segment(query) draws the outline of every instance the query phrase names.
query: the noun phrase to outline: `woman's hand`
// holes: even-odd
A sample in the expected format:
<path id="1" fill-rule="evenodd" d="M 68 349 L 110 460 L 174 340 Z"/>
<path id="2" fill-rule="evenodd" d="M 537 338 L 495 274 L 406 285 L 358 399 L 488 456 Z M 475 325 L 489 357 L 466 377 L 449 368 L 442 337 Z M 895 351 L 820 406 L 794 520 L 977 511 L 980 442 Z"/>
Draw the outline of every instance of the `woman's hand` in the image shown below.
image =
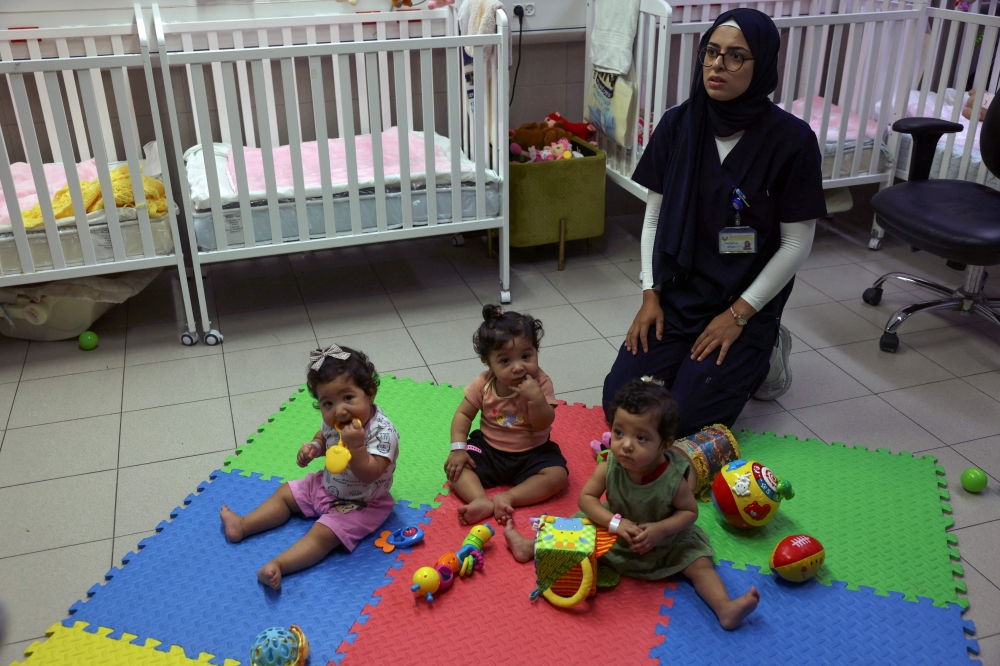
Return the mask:
<path id="1" fill-rule="evenodd" d="M 634 319 L 627 333 L 625 344 L 626 349 L 634 355 L 638 353 L 640 340 L 643 352 L 648 354 L 648 336 L 650 328 L 655 324 L 657 340 L 662 340 L 664 321 L 663 312 L 659 302 L 659 292 L 651 289 L 643 291 L 643 303 Z"/>
<path id="2" fill-rule="evenodd" d="M 461 450 L 455 450 L 450 453 L 444 467 L 449 482 L 455 483 L 461 475 L 463 471 L 466 467 L 473 469 L 477 466 L 467 451 Z"/>
<path id="3" fill-rule="evenodd" d="M 718 347 L 722 346 L 717 361 L 717 365 L 721 365 L 729 349 L 742 332 L 742 327 L 738 325 L 736 319 L 728 308 L 713 319 L 697 339 L 692 349 L 691 360 L 703 361 Z M 757 311 L 741 298 L 734 304 L 732 309 L 748 319 Z"/>

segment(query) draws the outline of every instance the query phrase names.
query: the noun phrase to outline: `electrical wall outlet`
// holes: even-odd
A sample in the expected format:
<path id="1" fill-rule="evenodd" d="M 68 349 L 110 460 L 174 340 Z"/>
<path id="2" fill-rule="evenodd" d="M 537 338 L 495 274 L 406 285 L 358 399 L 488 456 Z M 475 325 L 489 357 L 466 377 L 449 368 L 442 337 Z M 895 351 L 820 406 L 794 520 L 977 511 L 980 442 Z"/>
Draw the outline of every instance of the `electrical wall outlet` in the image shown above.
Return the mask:
<path id="1" fill-rule="evenodd" d="M 527 3 L 524 7 L 526 17 L 527 16 L 535 16 L 535 5 L 531 3 Z"/>

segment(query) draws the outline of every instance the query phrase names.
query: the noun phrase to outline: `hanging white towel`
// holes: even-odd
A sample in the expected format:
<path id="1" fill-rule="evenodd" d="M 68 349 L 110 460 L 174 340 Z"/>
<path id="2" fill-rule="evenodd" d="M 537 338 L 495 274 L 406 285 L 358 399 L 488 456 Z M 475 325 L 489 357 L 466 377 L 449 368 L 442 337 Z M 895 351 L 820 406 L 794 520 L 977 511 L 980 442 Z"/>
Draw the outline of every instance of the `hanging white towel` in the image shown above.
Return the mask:
<path id="1" fill-rule="evenodd" d="M 631 66 L 633 44 L 637 29 L 640 4 L 640 0 L 599 0 L 596 7 L 594 28 L 591 37 L 591 61 L 595 70 L 614 74 L 627 75 Z"/>
<path id="2" fill-rule="evenodd" d="M 458 16 L 461 30 L 463 34 L 473 35 L 484 34 L 495 34 L 497 30 L 496 23 L 496 11 L 505 9 L 503 3 L 499 0 L 465 0 L 459 10 Z M 485 60 L 489 60 L 493 54 L 493 46 L 485 46 L 484 51 Z M 512 66 L 512 55 L 510 45 L 510 30 L 508 36 L 508 67 Z M 465 51 L 470 57 L 474 55 L 474 47 L 465 47 Z"/>

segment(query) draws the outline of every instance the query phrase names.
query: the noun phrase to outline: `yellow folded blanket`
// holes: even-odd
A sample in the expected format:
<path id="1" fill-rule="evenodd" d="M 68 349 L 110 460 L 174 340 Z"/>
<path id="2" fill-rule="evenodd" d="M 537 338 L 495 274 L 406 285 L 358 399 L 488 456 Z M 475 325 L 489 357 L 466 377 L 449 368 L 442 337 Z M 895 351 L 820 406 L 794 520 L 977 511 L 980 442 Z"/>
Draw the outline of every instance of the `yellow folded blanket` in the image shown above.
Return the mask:
<path id="1" fill-rule="evenodd" d="M 111 171 L 110 175 L 115 199 L 115 206 L 119 208 L 135 207 L 135 199 L 128 165 L 124 165 Z M 167 206 L 163 182 L 143 175 L 142 180 L 148 213 L 151 218 L 158 218 L 167 214 Z M 80 183 L 87 214 L 104 209 L 105 206 L 98 179 L 82 182 Z M 53 198 L 53 208 L 56 219 L 70 218 L 75 216 L 68 185 L 57 191 Z M 44 225 L 39 203 L 22 213 L 25 227 L 29 229 Z"/>

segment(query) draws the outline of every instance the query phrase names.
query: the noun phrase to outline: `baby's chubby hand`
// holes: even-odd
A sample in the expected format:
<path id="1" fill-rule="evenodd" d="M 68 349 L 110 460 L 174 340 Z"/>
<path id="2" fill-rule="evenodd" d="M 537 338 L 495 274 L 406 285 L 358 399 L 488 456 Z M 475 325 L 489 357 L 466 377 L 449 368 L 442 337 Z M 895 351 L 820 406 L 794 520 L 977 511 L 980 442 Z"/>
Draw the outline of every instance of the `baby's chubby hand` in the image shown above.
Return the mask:
<path id="1" fill-rule="evenodd" d="M 352 419 L 349 423 L 341 429 L 340 434 L 343 445 L 349 449 L 357 449 L 365 447 L 365 435 L 364 428 L 359 419 Z"/>
<path id="2" fill-rule="evenodd" d="M 640 554 L 644 554 L 660 544 L 664 538 L 668 536 L 668 531 L 658 523 L 647 523 L 637 526 L 639 532 L 631 541 L 633 551 Z"/>
<path id="3" fill-rule="evenodd" d="M 545 401 L 538 381 L 533 377 L 527 374 L 517 387 L 519 393 L 528 400 L 533 402 L 541 400 Z"/>
<path id="4" fill-rule="evenodd" d="M 634 540 L 640 533 L 640 527 L 627 518 L 622 518 L 617 530 L 616 534 L 627 542 L 630 546 L 634 544 Z"/>
<path id="5" fill-rule="evenodd" d="M 310 462 L 322 454 L 320 447 L 311 442 L 306 442 L 301 447 L 297 455 L 297 465 L 303 468 L 309 465 Z"/>

